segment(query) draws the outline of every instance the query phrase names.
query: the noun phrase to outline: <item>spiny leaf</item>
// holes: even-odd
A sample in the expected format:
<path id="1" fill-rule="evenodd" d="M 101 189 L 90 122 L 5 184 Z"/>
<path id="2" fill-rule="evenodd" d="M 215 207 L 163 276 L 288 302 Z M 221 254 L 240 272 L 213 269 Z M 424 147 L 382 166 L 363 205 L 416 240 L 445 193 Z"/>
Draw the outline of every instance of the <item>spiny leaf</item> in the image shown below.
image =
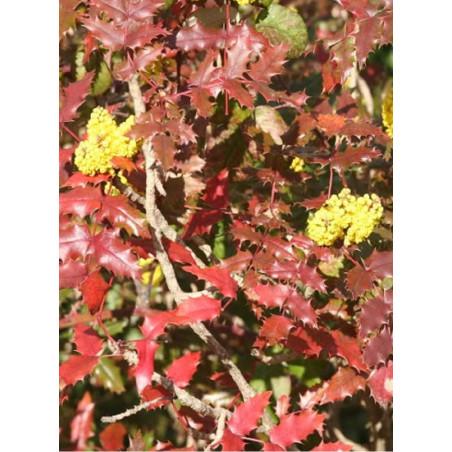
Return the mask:
<path id="1" fill-rule="evenodd" d="M 236 435 L 247 435 L 258 426 L 258 422 L 262 417 L 264 410 L 268 404 L 272 393 L 271 391 L 267 391 L 251 398 L 241 404 L 236 408 L 231 418 L 228 422 L 229 429 Z"/>
<path id="2" fill-rule="evenodd" d="M 268 340 L 270 344 L 274 344 L 282 341 L 287 338 L 291 329 L 295 327 L 294 323 L 288 318 L 284 316 L 277 315 L 273 315 L 266 319 L 263 324 L 260 330 L 260 336 L 261 336 Z"/>
<path id="3" fill-rule="evenodd" d="M 99 270 L 94 270 L 96 271 L 91 272 L 88 276 L 83 282 L 80 287 L 81 293 L 82 291 L 83 300 L 88 306 L 89 312 L 94 313 L 98 311 L 110 287 L 110 286 L 103 278 Z"/>
<path id="4" fill-rule="evenodd" d="M 96 367 L 93 372 L 93 376 L 101 383 L 103 387 L 111 392 L 117 394 L 122 394 L 125 390 L 124 384 L 121 376 L 121 372 L 119 368 L 112 359 L 108 358 L 100 358 L 99 363 Z"/>
<path id="5" fill-rule="evenodd" d="M 257 24 L 256 29 L 264 34 L 270 41 L 274 45 L 285 43 L 289 45 L 289 49 L 287 53 L 288 58 L 295 58 L 301 55 L 306 46 L 308 39 L 306 26 L 302 17 L 296 12 L 286 7 L 273 3 L 268 9 L 268 15 L 261 21 Z"/>
<path id="6" fill-rule="evenodd" d="M 347 360 L 348 364 L 353 367 L 360 371 L 367 371 L 367 367 L 362 358 L 360 350 L 360 342 L 356 339 L 352 337 L 346 335 L 339 330 L 331 331 L 331 336 L 333 337 L 335 344 L 337 348 L 335 354 L 340 356 Z"/>
<path id="7" fill-rule="evenodd" d="M 92 401 L 90 393 L 86 391 L 83 397 L 77 405 L 74 417 L 71 422 L 71 441 L 75 446 L 75 450 L 84 450 L 87 446 L 87 440 L 93 436 L 94 432 L 92 428 L 94 409 L 95 404 Z"/>
<path id="8" fill-rule="evenodd" d="M 374 370 L 370 375 L 368 379 L 368 384 L 371 390 L 372 395 L 378 403 L 382 404 L 386 404 L 392 401 L 393 395 L 393 361 L 389 361 L 388 365 L 380 367 L 378 370 Z"/>
<path id="9" fill-rule="evenodd" d="M 389 319 L 389 315 L 392 311 L 390 304 L 386 302 L 382 297 L 376 297 L 366 302 L 361 311 L 358 318 L 359 326 L 359 336 L 364 337 L 375 330 L 379 330 L 383 324 L 388 323 Z"/>
<path id="10" fill-rule="evenodd" d="M 151 340 L 138 340 L 135 345 L 138 355 L 138 363 L 135 368 L 134 372 L 138 393 L 141 394 L 145 387 L 151 384 L 152 379 L 152 375 L 154 371 L 154 358 L 156 350 L 159 346 L 158 342 Z"/>
<path id="11" fill-rule="evenodd" d="M 74 329 L 74 342 L 75 342 L 77 351 L 82 355 L 93 356 L 97 355 L 103 348 L 103 342 L 94 329 L 82 323 L 78 323 Z"/>
<path id="12" fill-rule="evenodd" d="M 207 281 L 217 288 L 224 296 L 232 298 L 236 297 L 238 286 L 237 282 L 231 277 L 229 271 L 226 269 L 220 268 L 216 266 L 202 269 L 194 265 L 186 266 L 185 265 L 184 270 L 194 275 L 203 280 Z"/>
<path id="13" fill-rule="evenodd" d="M 269 435 L 271 442 L 281 446 L 286 447 L 296 442 L 300 442 L 306 439 L 308 435 L 317 431 L 322 435 L 323 429 L 323 423 L 327 415 L 318 414 L 312 411 L 305 411 L 298 414 L 293 413 L 283 417 L 278 425 L 273 428 Z"/>
<path id="14" fill-rule="evenodd" d="M 369 366 L 374 367 L 381 363 L 385 363 L 389 355 L 393 354 L 393 341 L 392 334 L 387 326 L 376 336 L 371 338 L 366 346 L 363 351 L 363 359 Z"/>
<path id="15" fill-rule="evenodd" d="M 60 377 L 64 380 L 66 384 L 74 384 L 78 381 L 82 379 L 87 375 L 91 373 L 95 366 L 98 364 L 99 358 L 95 356 L 87 356 L 71 355 L 68 361 L 64 362 L 59 369 L 59 373 Z"/>
<path id="16" fill-rule="evenodd" d="M 84 100 L 89 93 L 89 88 L 94 76 L 94 71 L 90 71 L 84 76 L 82 80 L 73 83 L 63 89 L 64 95 L 64 102 L 60 113 L 59 122 L 68 122 L 73 120 L 77 114 L 77 110 L 84 101 Z"/>
<path id="17" fill-rule="evenodd" d="M 222 451 L 244 451 L 245 444 L 239 436 L 232 433 L 230 429 L 226 428 L 221 439 L 219 443 L 222 445 Z"/>
<path id="18" fill-rule="evenodd" d="M 69 260 L 64 262 L 59 265 L 59 289 L 68 288 L 75 288 L 86 278 L 88 274 L 88 270 L 86 264 L 80 261 Z"/>
<path id="19" fill-rule="evenodd" d="M 184 388 L 188 386 L 200 362 L 201 352 L 191 352 L 184 355 L 180 358 L 174 360 L 166 371 L 167 377 L 175 383 L 178 387 Z"/>
<path id="20" fill-rule="evenodd" d="M 322 441 L 319 445 L 312 449 L 312 451 L 316 451 L 320 452 L 327 451 L 333 452 L 348 451 L 352 450 L 352 446 L 344 444 L 344 443 L 337 441 L 339 442 L 330 442 L 326 443 Z"/>
<path id="21" fill-rule="evenodd" d="M 127 433 L 126 429 L 122 423 L 117 422 L 107 426 L 100 434 L 99 437 L 103 450 L 114 451 L 124 450 L 124 439 Z"/>

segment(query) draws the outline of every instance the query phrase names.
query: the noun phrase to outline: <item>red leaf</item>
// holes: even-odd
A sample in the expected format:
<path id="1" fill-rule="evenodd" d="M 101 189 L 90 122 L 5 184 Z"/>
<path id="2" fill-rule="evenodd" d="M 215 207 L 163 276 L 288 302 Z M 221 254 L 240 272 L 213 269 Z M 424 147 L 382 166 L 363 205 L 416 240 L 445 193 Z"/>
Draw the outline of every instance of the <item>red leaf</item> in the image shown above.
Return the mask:
<path id="1" fill-rule="evenodd" d="M 151 139 L 155 152 L 158 158 L 162 164 L 163 169 L 166 171 L 173 166 L 174 162 L 174 157 L 177 151 L 174 142 L 172 138 L 164 134 L 156 134 Z"/>
<path id="2" fill-rule="evenodd" d="M 260 330 L 259 335 L 267 339 L 270 344 L 274 344 L 284 340 L 288 337 L 290 330 L 295 327 L 294 323 L 288 318 L 283 316 L 277 315 L 273 315 L 266 319 L 263 324 Z"/>
<path id="3" fill-rule="evenodd" d="M 84 187 L 88 184 L 97 185 L 110 179 L 110 175 L 106 174 L 99 174 L 95 176 L 87 176 L 80 172 L 75 172 L 61 187 Z"/>
<path id="4" fill-rule="evenodd" d="M 122 423 L 117 422 L 109 425 L 101 432 L 99 436 L 100 440 L 103 450 L 108 451 L 116 451 L 124 449 L 124 438 L 127 433 L 126 429 Z"/>
<path id="5" fill-rule="evenodd" d="M 245 106 L 251 109 L 254 107 L 254 97 L 243 87 L 241 83 L 236 80 L 227 78 L 222 81 L 222 86 L 224 90 L 228 92 L 231 97 L 237 99 L 241 105 Z"/>
<path id="6" fill-rule="evenodd" d="M 111 52 L 128 47 L 133 49 L 137 47 L 142 47 L 156 37 L 163 34 L 169 34 L 159 25 L 152 25 L 146 22 L 141 23 L 133 21 L 130 21 L 125 24 L 116 25 L 112 22 L 107 23 L 96 17 L 92 18 L 86 18 L 82 20 L 85 27 L 91 31 L 92 35 L 100 41 L 106 47 L 110 48 Z"/>
<path id="7" fill-rule="evenodd" d="M 203 295 L 196 298 L 189 298 L 185 300 L 174 310 L 176 315 L 180 317 L 179 324 L 180 325 L 188 323 L 194 323 L 200 321 L 212 320 L 220 315 L 221 311 L 221 300 L 217 300 Z"/>
<path id="8" fill-rule="evenodd" d="M 99 270 L 96 270 L 88 275 L 88 276 L 81 285 L 80 289 L 82 292 L 84 302 L 87 303 L 89 310 L 92 314 L 98 311 L 110 287 L 110 285 L 104 281 Z"/>
<path id="9" fill-rule="evenodd" d="M 197 265 L 193 257 L 188 249 L 179 243 L 164 239 L 163 243 L 170 259 L 173 262 L 177 262 L 182 264 L 186 264 Z"/>
<path id="10" fill-rule="evenodd" d="M 393 273 L 393 252 L 391 251 L 382 252 L 374 251 L 372 255 L 367 259 L 365 261 L 365 265 L 368 270 L 372 271 L 376 278 L 381 279 L 388 277 L 392 277 Z"/>
<path id="11" fill-rule="evenodd" d="M 322 441 L 318 446 L 312 449 L 312 451 L 323 451 L 328 452 L 326 451 L 337 452 L 348 451 L 352 450 L 352 446 L 344 444 L 340 442 L 332 442 L 326 443 Z"/>
<path id="12" fill-rule="evenodd" d="M 294 291 L 289 297 L 285 305 L 290 311 L 295 318 L 300 321 L 307 325 L 317 326 L 317 321 L 316 314 L 309 301 L 299 294 Z"/>
<path id="13" fill-rule="evenodd" d="M 269 82 L 274 75 L 280 74 L 282 66 L 286 61 L 286 55 L 288 48 L 288 44 L 283 43 L 274 47 L 267 47 L 266 51 L 262 54 L 257 62 L 251 65 L 250 73 L 254 81 Z"/>
<path id="14" fill-rule="evenodd" d="M 244 271 L 248 268 L 251 263 L 253 256 L 250 251 L 238 251 L 238 253 L 230 258 L 226 259 L 221 262 L 220 267 L 228 270 L 228 272 Z"/>
<path id="15" fill-rule="evenodd" d="M 128 81 L 134 74 L 145 69 L 147 65 L 151 65 L 155 61 L 161 56 L 163 51 L 163 47 L 158 47 L 157 45 L 153 47 L 145 47 L 144 49 L 140 49 L 136 52 L 134 57 L 129 59 L 122 64 L 117 67 L 114 71 L 114 75 L 119 79 L 124 81 Z"/>
<path id="16" fill-rule="evenodd" d="M 96 210 L 100 208 L 102 195 L 100 188 L 88 186 L 86 187 L 77 187 L 65 193 L 60 193 L 59 198 L 59 214 L 70 214 L 75 215 L 81 218 L 92 214 Z"/>
<path id="17" fill-rule="evenodd" d="M 116 274 L 130 277 L 134 279 L 140 279 L 142 270 L 137 263 L 137 259 L 130 249 L 130 246 L 122 242 L 119 237 L 119 229 L 111 230 L 104 229 L 92 238 L 92 243 L 89 249 L 88 254 L 95 256 L 97 262 L 104 267 Z"/>
<path id="18" fill-rule="evenodd" d="M 351 165 L 371 160 L 380 156 L 381 156 L 381 152 L 376 149 L 373 149 L 365 147 L 360 147 L 356 148 L 349 145 L 343 152 L 337 152 L 329 159 L 331 167 L 339 172 L 348 169 Z"/>
<path id="19" fill-rule="evenodd" d="M 129 173 L 137 169 L 136 165 L 128 158 L 119 156 L 115 156 L 110 160 L 113 165 L 113 167 L 118 169 L 123 170 Z"/>
<path id="20" fill-rule="evenodd" d="M 71 355 L 68 361 L 64 362 L 59 368 L 59 373 L 60 377 L 64 380 L 66 384 L 74 384 L 78 381 L 82 379 L 87 375 L 91 373 L 95 366 L 98 364 L 99 358 L 95 356 L 85 356 Z"/>
<path id="21" fill-rule="evenodd" d="M 271 391 L 267 391 L 251 398 L 244 402 L 236 408 L 231 418 L 228 422 L 229 429 L 236 435 L 247 435 L 258 426 L 258 421 L 262 418 L 263 412 L 268 404 L 272 393 Z"/>
<path id="22" fill-rule="evenodd" d="M 367 291 L 371 289 L 374 279 L 373 274 L 366 269 L 361 266 L 362 265 L 358 265 L 348 272 L 347 279 L 347 285 L 351 292 L 352 292 L 353 298 L 357 298 L 364 294 Z"/>
<path id="23" fill-rule="evenodd" d="M 232 433 L 230 429 L 225 429 L 222 437 L 219 443 L 222 445 L 222 451 L 245 451 L 245 444 L 240 437 Z"/>
<path id="24" fill-rule="evenodd" d="M 87 391 L 78 404 L 74 417 L 71 422 L 71 442 L 75 444 L 75 450 L 84 450 L 87 446 L 87 440 L 94 435 L 94 431 L 92 429 L 94 405 L 92 401 L 90 393 Z"/>
<path id="25" fill-rule="evenodd" d="M 287 345 L 290 349 L 298 353 L 303 354 L 307 356 L 318 356 L 324 347 L 318 343 L 315 339 L 308 334 L 306 330 L 301 328 L 298 328 L 289 334 Z"/>
<path id="26" fill-rule="evenodd" d="M 181 29 L 176 36 L 176 46 L 185 51 L 196 50 L 202 50 L 218 48 L 222 47 L 225 43 L 226 35 L 225 29 L 221 28 L 209 28 L 205 27 L 199 22 L 190 28 Z"/>
<path id="27" fill-rule="evenodd" d="M 351 37 L 346 37 L 331 47 L 330 54 L 330 59 L 322 67 L 323 86 L 325 91 L 331 92 L 338 83 L 343 84 L 350 75 L 354 67 L 355 58 L 354 55 L 354 39 Z"/>
<path id="28" fill-rule="evenodd" d="M 89 88 L 94 76 L 94 70 L 87 73 L 80 81 L 72 83 L 65 88 L 63 88 L 64 96 L 64 101 L 62 109 L 61 108 L 59 119 L 60 123 L 72 121 L 77 116 L 77 110 L 84 101 L 84 100 L 89 93 Z"/>
<path id="29" fill-rule="evenodd" d="M 345 124 L 345 117 L 341 115 L 333 114 L 323 115 L 325 114 L 320 114 L 318 118 L 318 127 L 323 130 L 324 133 L 329 137 L 335 134 L 338 134 L 339 132 Z"/>
<path id="30" fill-rule="evenodd" d="M 290 280 L 294 278 L 297 274 L 298 266 L 297 262 L 290 261 L 288 262 L 274 262 L 264 270 L 267 275 L 273 278 L 284 280 Z"/>
<path id="31" fill-rule="evenodd" d="M 68 288 L 75 288 L 85 279 L 88 274 L 88 270 L 85 263 L 79 261 L 69 260 L 59 265 L 59 289 Z"/>
<path id="32" fill-rule="evenodd" d="M 323 194 L 319 196 L 319 197 L 311 199 L 306 200 L 300 203 L 300 204 L 308 210 L 317 209 L 321 208 L 322 206 L 328 198 L 327 194 Z"/>
<path id="33" fill-rule="evenodd" d="M 310 409 L 317 404 L 324 404 L 340 400 L 344 400 L 346 397 L 351 396 L 360 390 L 364 390 L 366 386 L 366 380 L 355 372 L 353 369 L 349 368 L 340 367 L 330 380 L 324 382 L 322 386 L 316 391 L 308 391 L 307 393 L 300 397 L 300 407 L 303 409 Z"/>
<path id="34" fill-rule="evenodd" d="M 175 383 L 178 387 L 184 388 L 188 386 L 195 373 L 200 362 L 201 352 L 191 352 L 186 354 L 180 358 L 174 360 L 166 371 L 167 377 Z"/>
<path id="35" fill-rule="evenodd" d="M 78 323 L 74 329 L 74 342 L 75 342 L 77 351 L 82 355 L 93 356 L 97 355 L 102 349 L 103 341 L 99 337 L 95 330 L 88 326 L 82 323 Z"/>
<path id="36" fill-rule="evenodd" d="M 203 280 L 207 281 L 214 286 L 226 297 L 235 298 L 238 289 L 238 285 L 236 281 L 231 277 L 229 271 L 226 269 L 220 268 L 216 266 L 202 269 L 194 265 L 184 267 L 184 270 L 194 275 Z"/>
<path id="37" fill-rule="evenodd" d="M 291 243 L 283 240 L 275 235 L 275 237 L 267 236 L 263 241 L 262 245 L 267 251 L 273 255 L 278 259 L 296 260 L 297 261 L 299 260 L 298 256 L 293 251 Z"/>
<path id="38" fill-rule="evenodd" d="M 358 137 L 371 136 L 375 136 L 384 135 L 380 127 L 378 127 L 370 123 L 365 120 L 361 120 L 355 121 L 348 120 L 342 129 L 341 128 L 340 134 L 349 137 L 355 136 Z"/>
<path id="39" fill-rule="evenodd" d="M 385 363 L 389 355 L 393 354 L 393 338 L 391 333 L 388 328 L 384 328 L 378 335 L 370 339 L 368 343 L 363 351 L 363 359 L 368 365 L 372 367 L 376 366 L 381 363 Z"/>
<path id="40" fill-rule="evenodd" d="M 375 298 L 367 301 L 363 307 L 358 319 L 360 325 L 359 330 L 359 337 L 366 337 L 369 333 L 380 329 L 382 325 L 388 323 L 389 319 L 389 315 L 392 311 L 392 308 L 390 304 L 386 303 L 384 299 L 380 297 Z"/>
<path id="41" fill-rule="evenodd" d="M 306 439 L 308 435 L 317 430 L 321 435 L 323 431 L 323 423 L 327 415 L 321 415 L 311 411 L 304 411 L 304 412 L 297 414 L 292 413 L 283 417 L 278 425 L 273 428 L 269 435 L 271 442 L 279 445 L 283 447 L 287 447 L 295 442 L 300 442 Z"/>
<path id="42" fill-rule="evenodd" d="M 91 242 L 91 235 L 89 230 L 86 225 L 81 226 L 77 224 L 72 224 L 74 225 L 65 229 L 60 229 L 59 236 L 59 249 L 60 259 L 64 262 L 69 259 L 74 259 L 78 257 L 84 257 L 89 249 Z"/>
<path id="43" fill-rule="evenodd" d="M 141 394 L 143 400 L 151 402 L 157 400 L 155 403 L 153 403 L 147 407 L 147 410 L 153 410 L 163 406 L 167 405 L 171 402 L 172 398 L 172 393 L 164 388 L 163 386 L 157 386 L 153 387 L 148 385 Z"/>
<path id="44" fill-rule="evenodd" d="M 141 394 L 145 387 L 151 384 L 152 379 L 152 375 L 154 371 L 154 359 L 156 350 L 160 345 L 156 342 L 151 340 L 136 340 L 136 348 L 138 355 L 138 363 L 135 368 L 134 372 L 138 393 Z"/>
<path id="45" fill-rule="evenodd" d="M 360 348 L 360 342 L 356 339 L 351 337 L 344 334 L 339 330 L 335 330 L 330 333 L 333 338 L 337 349 L 335 353 L 340 356 L 347 360 L 348 364 L 353 367 L 360 371 L 367 371 L 367 367 L 362 359 Z"/>
<path id="46" fill-rule="evenodd" d="M 290 399 L 287 395 L 283 394 L 278 398 L 276 406 L 276 415 L 277 415 L 279 419 L 286 415 L 290 407 Z"/>
<path id="47" fill-rule="evenodd" d="M 371 390 L 372 395 L 378 403 L 385 404 L 391 402 L 393 397 L 393 363 L 394 362 L 390 361 L 387 366 L 380 367 L 378 370 L 374 370 L 370 375 L 368 379 L 368 384 Z"/>
<path id="48" fill-rule="evenodd" d="M 93 9 L 101 10 L 98 12 L 106 12 L 110 18 L 115 20 L 116 23 L 122 23 L 128 20 L 140 21 L 146 19 L 150 19 L 159 7 L 163 5 L 164 1 L 154 0 L 92 0 Z"/>
<path id="49" fill-rule="evenodd" d="M 320 292 L 328 292 L 324 281 L 320 274 L 317 271 L 315 267 L 310 267 L 305 261 L 300 264 L 299 271 L 299 277 L 302 283 L 307 286 L 311 287 L 311 288 Z"/>

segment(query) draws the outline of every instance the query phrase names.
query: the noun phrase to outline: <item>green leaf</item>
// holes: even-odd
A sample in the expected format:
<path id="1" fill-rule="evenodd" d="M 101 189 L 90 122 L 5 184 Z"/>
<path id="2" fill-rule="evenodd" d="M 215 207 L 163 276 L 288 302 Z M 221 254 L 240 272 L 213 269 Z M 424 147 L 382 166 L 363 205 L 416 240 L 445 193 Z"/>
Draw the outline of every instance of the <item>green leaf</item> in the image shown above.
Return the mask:
<path id="1" fill-rule="evenodd" d="M 282 376 L 272 377 L 270 380 L 271 386 L 275 399 L 277 399 L 283 395 L 290 396 L 291 390 L 291 381 L 290 376 L 286 375 L 280 375 Z"/>
<path id="2" fill-rule="evenodd" d="M 109 358 L 101 358 L 98 365 L 96 367 L 93 372 L 93 375 L 97 378 L 104 388 L 109 390 L 114 393 L 119 394 L 125 391 L 125 389 L 121 375 L 120 370 L 113 361 Z"/>
<path id="3" fill-rule="evenodd" d="M 110 88 L 111 82 L 111 75 L 108 67 L 106 63 L 102 61 L 98 72 L 92 87 L 92 95 L 97 96 L 102 94 Z"/>
<path id="4" fill-rule="evenodd" d="M 283 6 L 276 4 L 271 4 L 268 10 L 268 15 L 261 21 L 257 24 L 256 29 L 264 34 L 270 41 L 274 45 L 278 45 L 282 43 L 286 43 L 290 45 L 287 55 L 288 58 L 294 58 L 300 56 L 306 46 L 308 38 L 306 25 L 302 17 L 296 12 Z"/>

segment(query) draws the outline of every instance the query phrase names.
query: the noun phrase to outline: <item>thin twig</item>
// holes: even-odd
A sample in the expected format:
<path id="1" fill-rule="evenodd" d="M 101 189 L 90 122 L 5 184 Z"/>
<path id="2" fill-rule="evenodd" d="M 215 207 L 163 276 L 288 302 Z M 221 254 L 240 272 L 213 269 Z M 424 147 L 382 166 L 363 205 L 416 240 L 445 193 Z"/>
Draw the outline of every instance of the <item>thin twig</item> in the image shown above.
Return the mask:
<path id="1" fill-rule="evenodd" d="M 144 402 L 129 409 L 121 413 L 115 415 L 109 416 L 104 416 L 101 418 L 101 422 L 108 423 L 113 423 L 121 420 L 127 417 L 129 417 L 139 412 L 158 402 L 166 400 L 171 400 L 172 397 L 167 396 Z"/>

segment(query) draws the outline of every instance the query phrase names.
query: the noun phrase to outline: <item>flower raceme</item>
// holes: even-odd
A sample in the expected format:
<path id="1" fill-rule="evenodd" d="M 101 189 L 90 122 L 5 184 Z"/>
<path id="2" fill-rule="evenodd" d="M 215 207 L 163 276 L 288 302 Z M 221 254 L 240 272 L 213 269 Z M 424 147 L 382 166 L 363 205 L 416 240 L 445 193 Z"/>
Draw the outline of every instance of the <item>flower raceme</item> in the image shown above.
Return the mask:
<path id="1" fill-rule="evenodd" d="M 295 157 L 292 161 L 290 168 L 291 169 L 295 172 L 301 172 L 303 168 L 304 163 L 303 159 L 299 158 L 300 157 Z"/>
<path id="2" fill-rule="evenodd" d="M 372 232 L 374 228 L 379 222 L 383 213 L 383 208 L 381 204 L 380 199 L 377 195 L 373 194 L 369 196 L 368 194 L 358 198 L 352 195 L 349 189 L 343 189 L 338 195 L 334 195 L 328 200 L 323 205 L 308 221 L 306 234 L 319 245 L 331 245 L 338 239 L 344 239 L 344 246 L 349 246 L 354 243 L 358 244 L 367 238 Z"/>
<path id="3" fill-rule="evenodd" d="M 383 123 L 389 136 L 393 139 L 393 90 L 392 88 L 385 97 L 383 101 L 382 108 L 382 117 Z"/>
<path id="4" fill-rule="evenodd" d="M 127 131 L 129 131 L 135 120 L 134 116 L 130 116 L 127 120 L 118 126 L 108 111 L 101 107 L 96 107 L 92 112 L 87 127 L 87 139 L 81 142 L 78 146 L 75 152 L 75 164 L 82 173 L 86 175 L 92 176 L 98 173 L 108 173 L 113 174 L 114 171 L 111 159 L 116 156 L 131 158 L 137 153 L 137 144 L 135 140 L 124 136 Z"/>

